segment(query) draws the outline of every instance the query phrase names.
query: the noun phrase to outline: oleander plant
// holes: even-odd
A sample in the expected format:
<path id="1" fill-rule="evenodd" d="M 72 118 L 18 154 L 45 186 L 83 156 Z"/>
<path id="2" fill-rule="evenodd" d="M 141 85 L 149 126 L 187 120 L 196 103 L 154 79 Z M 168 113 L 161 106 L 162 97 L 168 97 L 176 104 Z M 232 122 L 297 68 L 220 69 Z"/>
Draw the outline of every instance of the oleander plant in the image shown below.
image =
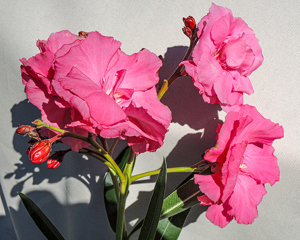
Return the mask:
<path id="1" fill-rule="evenodd" d="M 73 151 L 93 157 L 107 169 L 103 194 L 108 221 L 118 240 L 128 240 L 135 234 L 139 234 L 138 240 L 161 239 L 177 239 L 190 210 L 195 205 L 209 206 L 205 215 L 210 222 L 224 229 L 233 219 L 239 224 L 251 224 L 258 216 L 257 207 L 266 193 L 265 184 L 274 185 L 279 179 L 280 173 L 272 144 L 275 139 L 283 138 L 284 134 L 283 127 L 265 118 L 252 106 L 243 104 L 243 95 L 254 93 L 249 75 L 263 63 L 262 49 L 253 31 L 241 18 L 233 16 L 230 9 L 212 4 L 208 14 L 202 18 L 198 24 L 192 16 L 183 19 L 183 33 L 188 37 L 190 44 L 186 54 L 171 76 L 159 84 L 159 73 L 163 59 L 145 48 L 129 56 L 121 50 L 121 42 L 97 32 L 81 32 L 74 34 L 67 30 L 52 33 L 47 40 L 38 40 L 36 44 L 40 52 L 29 59 L 21 58 L 21 72 L 22 82 L 25 86 L 28 100 L 40 110 L 42 118 L 33 120 L 32 125 L 22 125 L 16 129 L 18 134 L 29 136 L 29 145 L 26 152 L 30 161 L 34 164 L 43 164 L 52 172 L 61 165 L 66 154 Z M 168 168 L 164 158 L 161 169 L 153 169 L 136 175 L 132 174 L 135 162 L 139 160 L 139 154 L 146 152 L 154 152 L 162 146 L 172 118 L 171 110 L 160 101 L 165 93 L 180 76 L 189 76 L 206 103 L 219 105 L 227 114 L 224 122 L 217 127 L 216 146 L 206 150 L 204 155 L 199 157 L 199 162 L 191 166 Z M 151 199 L 145 217 L 137 223 L 131 232 L 127 232 L 126 225 L 125 208 L 130 186 L 135 181 L 151 175 L 158 175 Z M 65 239 L 31 199 L 19 192 L 21 198 L 33 220 L 48 239 Z M 165 198 L 167 175 L 175 172 L 187 172 L 191 173 L 174 192 Z M 117 159 L 111 157 L 119 139 L 127 142 L 127 146 Z M 65 144 L 67 149 L 52 152 L 52 144 Z"/>

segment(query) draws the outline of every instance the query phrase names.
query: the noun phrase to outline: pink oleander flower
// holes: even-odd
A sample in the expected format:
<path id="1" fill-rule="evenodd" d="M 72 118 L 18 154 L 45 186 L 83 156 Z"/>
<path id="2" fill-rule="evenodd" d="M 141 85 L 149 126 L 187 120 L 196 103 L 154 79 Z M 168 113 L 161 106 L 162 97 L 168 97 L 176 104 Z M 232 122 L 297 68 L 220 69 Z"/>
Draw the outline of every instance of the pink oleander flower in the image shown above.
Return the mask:
<path id="1" fill-rule="evenodd" d="M 266 192 L 264 184 L 269 182 L 272 186 L 279 178 L 280 172 L 277 163 L 277 158 L 273 155 L 274 149 L 271 145 L 275 139 L 282 138 L 284 134 L 282 127 L 261 116 L 254 106 L 245 105 L 237 112 L 231 112 L 227 114 L 224 124 L 217 129 L 217 145 L 206 152 L 204 159 L 217 164 L 211 171 L 215 174 L 209 175 L 195 175 L 195 183 L 198 184 L 200 189 L 205 195 L 199 197 L 200 205 L 209 205 L 206 215 L 211 222 L 223 228 L 234 218 L 240 224 L 251 224 L 258 215 L 257 206 L 261 201 Z"/>
<path id="2" fill-rule="evenodd" d="M 56 127 L 69 130 L 79 134 L 87 136 L 87 130 L 92 131 L 94 130 L 86 126 L 86 130 L 82 128 L 74 128 L 67 125 L 73 121 L 73 116 L 78 115 L 75 109 L 61 98 L 57 94 L 53 88 L 52 81 L 55 71 L 53 64 L 55 60 L 56 54 L 59 49 L 65 49 L 67 52 L 67 47 L 69 47 L 73 44 L 79 44 L 84 38 L 73 34 L 66 30 L 56 33 L 52 33 L 49 37 L 47 41 L 43 40 L 38 40 L 36 45 L 40 49 L 40 53 L 28 59 L 23 58 L 20 60 L 22 63 L 21 67 L 22 81 L 25 86 L 26 84 L 26 90 L 27 96 L 31 103 L 38 107 L 41 112 L 41 116 L 43 121 Z M 88 146 L 88 144 L 79 140 L 71 138 L 63 138 L 62 141 L 66 144 L 72 147 L 72 149 L 76 151 L 80 148 Z M 50 132 L 49 136 L 51 136 Z"/>
<path id="3" fill-rule="evenodd" d="M 231 10 L 212 4 L 208 14 L 202 18 L 198 25 L 198 30 L 197 34 L 200 39 L 195 48 L 192 54 L 193 60 L 181 62 L 185 67 L 187 73 L 193 78 L 194 84 L 199 90 L 199 93 L 202 94 L 204 101 L 212 104 L 216 103 L 220 103 L 223 109 L 228 112 L 232 110 L 238 110 L 243 103 L 243 93 L 252 94 L 253 90 L 251 83 L 248 77 L 252 72 L 260 66 L 263 60 L 262 52 L 257 38 L 254 33 L 242 19 L 237 17 L 233 17 Z"/>
<path id="4" fill-rule="evenodd" d="M 29 100 L 41 110 L 43 120 L 47 123 L 64 128 L 74 128 L 76 132 L 83 135 L 89 132 L 100 135 L 105 138 L 124 138 L 137 154 L 147 151 L 154 151 L 163 144 L 163 140 L 171 119 L 171 111 L 159 101 L 156 92 L 155 86 L 158 82 L 157 72 L 161 66 L 161 60 L 154 54 L 147 50 L 143 50 L 130 56 L 120 50 L 121 43 L 110 37 L 106 37 L 97 32 L 91 32 L 87 34 L 82 34 L 78 37 L 66 31 L 51 34 L 47 42 L 39 40 L 37 44 L 42 52 L 29 60 L 22 59 L 23 66 L 21 66 L 23 78 Z M 76 141 L 76 148 L 72 142 L 67 144 L 78 150 L 81 146 Z"/>

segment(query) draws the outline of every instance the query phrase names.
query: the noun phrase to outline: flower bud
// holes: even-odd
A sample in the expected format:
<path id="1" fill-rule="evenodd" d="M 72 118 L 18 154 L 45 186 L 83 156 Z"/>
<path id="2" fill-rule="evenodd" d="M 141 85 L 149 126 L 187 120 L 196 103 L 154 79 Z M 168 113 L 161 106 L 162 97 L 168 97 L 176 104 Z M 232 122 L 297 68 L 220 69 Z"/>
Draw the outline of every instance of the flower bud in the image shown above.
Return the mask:
<path id="1" fill-rule="evenodd" d="M 36 142 L 31 148 L 29 152 L 29 159 L 31 162 L 36 164 L 41 163 L 47 160 L 50 154 L 51 150 L 51 142 L 48 140 L 43 140 L 39 142 Z"/>
<path id="2" fill-rule="evenodd" d="M 64 157 L 67 152 L 71 151 L 71 149 L 66 149 L 68 150 L 61 150 L 54 153 L 48 158 L 47 163 L 47 168 L 52 169 L 54 169 L 58 167 L 62 162 Z"/>
<path id="3" fill-rule="evenodd" d="M 29 125 L 23 125 L 21 126 L 16 129 L 16 133 L 22 135 L 26 136 L 26 135 L 30 133 L 34 130 L 35 130 L 35 127 L 33 127 Z"/>
<path id="4" fill-rule="evenodd" d="M 39 141 L 41 140 L 40 137 L 40 135 L 36 132 L 31 132 L 27 134 L 29 135 L 28 136 L 32 139 L 35 139 Z"/>
<path id="5" fill-rule="evenodd" d="M 37 128 L 43 128 L 45 124 L 41 119 L 37 119 L 33 122 L 31 123 L 37 126 L 35 127 Z"/>
<path id="6" fill-rule="evenodd" d="M 187 37 L 191 38 L 193 33 L 192 34 L 192 30 L 188 27 L 184 27 L 183 29 L 182 27 L 182 30 Z"/>
<path id="7" fill-rule="evenodd" d="M 186 27 L 192 29 L 190 30 L 194 30 L 195 26 L 196 28 L 196 23 L 194 18 L 191 16 L 186 17 L 188 18 L 183 18 L 183 21 Z"/>

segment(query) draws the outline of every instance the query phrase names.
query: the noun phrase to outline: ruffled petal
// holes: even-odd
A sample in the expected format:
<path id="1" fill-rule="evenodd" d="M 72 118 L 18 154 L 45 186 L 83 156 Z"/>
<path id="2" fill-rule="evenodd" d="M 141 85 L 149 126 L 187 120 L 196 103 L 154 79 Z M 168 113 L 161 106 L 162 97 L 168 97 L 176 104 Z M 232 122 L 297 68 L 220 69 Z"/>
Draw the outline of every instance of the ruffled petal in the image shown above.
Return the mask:
<path id="1" fill-rule="evenodd" d="M 267 192 L 262 184 L 258 184 L 255 180 L 248 176 L 243 175 L 239 175 L 235 186 L 234 191 L 229 200 L 229 205 L 233 208 L 227 212 L 231 215 L 235 217 L 236 221 L 240 224 L 249 224 L 253 223 L 254 219 L 258 217 L 257 205 L 261 202 L 262 198 Z"/>
<path id="2" fill-rule="evenodd" d="M 242 172 L 261 182 L 262 184 L 269 183 L 272 185 L 277 181 L 279 181 L 280 171 L 277 162 L 277 158 L 273 155 L 274 151 L 274 147 L 262 144 L 248 144 L 247 148 L 244 154 L 244 158 L 243 163 L 241 167 Z"/>

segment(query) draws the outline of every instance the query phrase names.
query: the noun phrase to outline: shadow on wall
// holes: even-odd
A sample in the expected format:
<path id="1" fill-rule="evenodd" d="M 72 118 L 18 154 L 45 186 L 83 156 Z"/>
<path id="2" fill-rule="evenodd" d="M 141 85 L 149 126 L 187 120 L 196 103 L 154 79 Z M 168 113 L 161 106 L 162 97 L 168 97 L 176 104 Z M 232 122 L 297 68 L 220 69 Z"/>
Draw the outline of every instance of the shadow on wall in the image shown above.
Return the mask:
<path id="1" fill-rule="evenodd" d="M 44 191 L 38 191 L 26 193 L 41 209 L 59 230 L 66 239 L 85 239 L 87 235 L 89 239 L 113 239 L 113 233 L 110 229 L 106 217 L 103 199 L 103 179 L 108 168 L 97 160 L 83 156 L 75 152 L 71 152 L 66 155 L 62 164 L 56 169 L 47 169 L 46 162 L 39 164 L 33 164 L 29 161 L 28 156 L 25 152 L 28 146 L 27 142 L 29 138 L 15 134 L 13 140 L 13 145 L 16 151 L 21 154 L 20 162 L 16 164 L 16 171 L 6 174 L 5 179 L 13 178 L 19 181 L 11 190 L 10 196 L 16 197 L 18 192 L 22 192 L 26 181 L 31 180 L 33 185 L 38 185 L 44 182 L 53 183 L 57 183 L 64 179 L 73 178 L 77 179 L 84 184 L 91 194 L 90 200 L 89 204 L 81 204 L 63 205 L 57 202 L 56 198 L 52 193 Z M 12 208 L 9 209 L 12 221 L 19 239 L 43 239 L 42 234 L 31 219 L 26 210 L 22 202 L 20 202 L 20 206 L 18 211 Z M 27 100 L 25 100 L 15 105 L 11 110 L 13 127 L 18 127 L 20 122 L 25 125 L 40 117 L 40 111 Z M 123 141 L 119 141 L 118 148 L 115 149 L 115 157 L 124 149 L 127 144 Z M 61 144 L 54 144 L 53 151 L 62 149 Z M 66 198 L 68 194 L 66 191 Z M 64 146 L 64 149 L 68 147 Z"/>
<path id="2" fill-rule="evenodd" d="M 114 239 L 106 218 L 103 199 L 103 185 L 102 181 L 106 171 L 105 167 L 96 160 L 87 160 L 77 153 L 72 152 L 67 154 L 61 166 L 54 170 L 46 168 L 46 163 L 37 165 L 30 162 L 25 152 L 28 146 L 26 140 L 21 136 L 15 134 L 13 141 L 14 149 L 21 154 L 20 163 L 16 164 L 16 171 L 6 174 L 5 179 L 15 178 L 20 181 L 11 189 L 11 196 L 16 196 L 18 191 L 22 192 L 25 182 L 30 178 L 35 186 L 45 181 L 55 184 L 65 178 L 75 178 L 81 181 L 91 192 L 91 200 L 89 204 L 61 205 L 50 192 L 42 191 L 31 192 L 27 195 L 41 208 L 63 235 L 69 239 Z M 190 166 L 200 161 L 205 151 L 215 145 L 216 130 L 217 126 L 221 122 L 218 118 L 219 105 L 212 105 L 205 103 L 189 77 L 181 77 L 174 82 L 161 101 L 171 109 L 173 118 L 171 122 L 183 125 L 187 125 L 192 129 L 197 130 L 204 129 L 204 133 L 188 134 L 181 138 L 167 158 L 168 167 Z M 28 236 L 32 239 L 41 239 L 41 235 L 36 235 L 36 238 L 32 238 L 39 231 L 29 217 L 24 207 L 21 203 L 19 210 L 10 209 L 11 214 L 18 236 Z M 24 124 L 29 124 L 35 119 L 40 117 L 40 111 L 26 100 L 25 100 L 15 105 L 11 108 L 12 118 L 12 126 L 17 127 L 19 123 Z M 165 55 L 163 67 L 160 71 L 160 82 L 169 77 L 178 65 L 185 54 L 187 47 L 177 46 L 168 49 Z M 143 218 L 152 192 L 140 191 L 137 201 L 130 205 L 126 211 L 127 222 Z M 177 174 L 168 174 L 167 196 L 173 191 L 188 174 Z M 187 220 L 186 225 L 196 221 L 200 214 L 208 208 L 196 205 Z M 114 155 L 120 153 L 125 146 L 125 141 L 120 144 Z M 153 182 L 157 179 L 155 175 L 145 182 Z M 53 150 L 58 150 L 56 145 Z M 140 181 L 139 184 L 146 181 Z"/>
<path id="3" fill-rule="evenodd" d="M 28 196 L 35 201 L 40 208 L 55 226 L 65 239 L 114 239 L 114 234 L 110 228 L 106 219 L 105 210 L 102 201 L 100 201 L 103 190 L 103 188 L 99 189 L 92 189 L 93 192 L 99 192 L 99 194 L 94 194 L 94 196 L 89 204 L 83 203 L 74 204 L 65 206 L 59 203 L 51 193 L 46 191 L 36 191 L 27 193 Z M 18 233 L 19 239 L 28 239 L 35 240 L 46 239 L 39 230 L 29 215 L 22 202 L 21 201 L 17 212 L 14 208 L 10 208 L 10 212 L 16 226 L 23 226 L 18 229 Z"/>

